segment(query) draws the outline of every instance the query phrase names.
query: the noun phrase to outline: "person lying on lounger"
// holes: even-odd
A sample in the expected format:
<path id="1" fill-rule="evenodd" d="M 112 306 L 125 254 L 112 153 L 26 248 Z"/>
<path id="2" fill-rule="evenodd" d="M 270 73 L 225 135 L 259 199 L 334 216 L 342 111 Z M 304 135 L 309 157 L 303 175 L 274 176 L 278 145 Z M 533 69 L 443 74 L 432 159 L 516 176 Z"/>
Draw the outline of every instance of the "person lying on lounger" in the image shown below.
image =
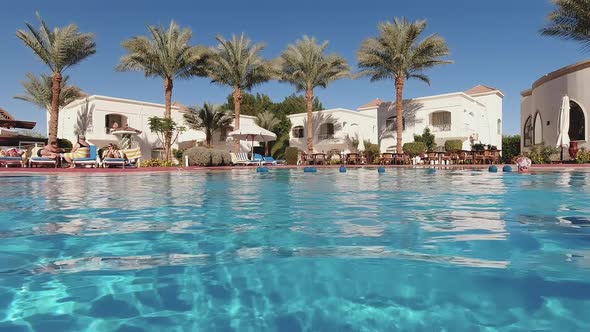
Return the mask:
<path id="1" fill-rule="evenodd" d="M 42 149 L 37 150 L 37 157 L 42 157 L 51 158 L 55 159 L 59 157 L 61 153 L 65 152 L 65 150 L 58 147 L 58 142 L 56 141 L 52 141 Z"/>

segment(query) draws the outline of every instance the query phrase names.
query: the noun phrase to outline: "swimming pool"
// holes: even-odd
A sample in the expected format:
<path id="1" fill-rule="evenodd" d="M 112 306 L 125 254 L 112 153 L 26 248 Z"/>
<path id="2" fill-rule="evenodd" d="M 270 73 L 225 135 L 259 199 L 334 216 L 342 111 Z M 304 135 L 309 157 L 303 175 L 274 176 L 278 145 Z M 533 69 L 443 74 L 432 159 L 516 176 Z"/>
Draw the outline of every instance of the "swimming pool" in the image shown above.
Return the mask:
<path id="1" fill-rule="evenodd" d="M 382 175 L 374 169 L 354 169 L 342 174 L 336 169 L 320 169 L 315 175 L 298 169 L 256 173 L 252 170 L 112 175 L 61 175 L 0 177 L 0 331 L 371 331 L 382 330 L 471 331 L 496 329 L 582 331 L 590 328 L 590 172 L 556 172 L 528 175 L 492 173 L 469 170 L 440 170 L 433 175 L 422 169 L 389 169 Z"/>

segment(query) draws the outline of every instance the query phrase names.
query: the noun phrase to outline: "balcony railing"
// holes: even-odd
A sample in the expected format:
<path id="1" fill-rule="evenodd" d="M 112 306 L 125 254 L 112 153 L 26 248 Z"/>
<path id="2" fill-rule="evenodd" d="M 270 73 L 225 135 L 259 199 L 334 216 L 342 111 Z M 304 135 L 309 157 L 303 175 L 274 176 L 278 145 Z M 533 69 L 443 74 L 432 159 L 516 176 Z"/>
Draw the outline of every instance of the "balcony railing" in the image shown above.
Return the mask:
<path id="1" fill-rule="evenodd" d="M 432 125 L 433 131 L 436 132 L 447 131 L 451 131 L 451 125 L 450 123 L 448 124 L 442 124 Z"/>
<path id="2" fill-rule="evenodd" d="M 334 134 L 319 134 L 318 137 L 319 140 L 334 139 Z"/>

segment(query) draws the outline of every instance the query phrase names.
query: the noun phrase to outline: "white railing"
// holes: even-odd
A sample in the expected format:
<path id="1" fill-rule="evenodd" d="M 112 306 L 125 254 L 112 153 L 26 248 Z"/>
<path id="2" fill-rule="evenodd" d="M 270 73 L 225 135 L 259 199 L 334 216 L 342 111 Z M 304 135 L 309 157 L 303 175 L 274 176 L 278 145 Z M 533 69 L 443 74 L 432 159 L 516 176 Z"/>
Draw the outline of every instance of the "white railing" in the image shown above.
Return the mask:
<path id="1" fill-rule="evenodd" d="M 448 124 L 443 124 L 431 125 L 433 129 L 434 132 L 449 131 L 451 131 L 451 125 L 450 123 Z"/>
<path id="2" fill-rule="evenodd" d="M 334 139 L 334 134 L 319 134 L 318 137 L 319 140 L 332 139 Z"/>

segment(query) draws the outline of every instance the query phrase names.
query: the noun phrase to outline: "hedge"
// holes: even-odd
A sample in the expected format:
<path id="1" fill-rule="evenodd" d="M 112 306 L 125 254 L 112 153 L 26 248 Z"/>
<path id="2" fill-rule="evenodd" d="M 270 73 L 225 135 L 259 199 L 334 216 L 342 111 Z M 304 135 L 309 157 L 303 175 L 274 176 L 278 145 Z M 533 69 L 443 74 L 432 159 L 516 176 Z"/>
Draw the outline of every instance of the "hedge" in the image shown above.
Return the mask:
<path id="1" fill-rule="evenodd" d="M 285 151 L 285 159 L 287 164 L 291 165 L 295 165 L 297 164 L 298 154 L 298 148 L 296 147 L 287 147 Z"/>
<path id="2" fill-rule="evenodd" d="M 231 157 L 229 152 L 222 150 L 211 149 L 203 147 L 193 147 L 188 149 L 183 152 L 183 159 L 188 155 L 188 162 L 189 166 L 216 166 L 229 165 L 231 162 Z"/>
<path id="3" fill-rule="evenodd" d="M 410 143 L 405 143 L 403 146 L 403 151 L 413 156 L 416 156 L 422 154 L 426 151 L 426 147 L 425 143 L 421 142 L 408 142 Z"/>
<path id="4" fill-rule="evenodd" d="M 446 140 L 445 143 L 444 148 L 445 146 L 445 151 L 450 152 L 456 152 L 463 149 L 463 142 L 460 140 Z"/>

